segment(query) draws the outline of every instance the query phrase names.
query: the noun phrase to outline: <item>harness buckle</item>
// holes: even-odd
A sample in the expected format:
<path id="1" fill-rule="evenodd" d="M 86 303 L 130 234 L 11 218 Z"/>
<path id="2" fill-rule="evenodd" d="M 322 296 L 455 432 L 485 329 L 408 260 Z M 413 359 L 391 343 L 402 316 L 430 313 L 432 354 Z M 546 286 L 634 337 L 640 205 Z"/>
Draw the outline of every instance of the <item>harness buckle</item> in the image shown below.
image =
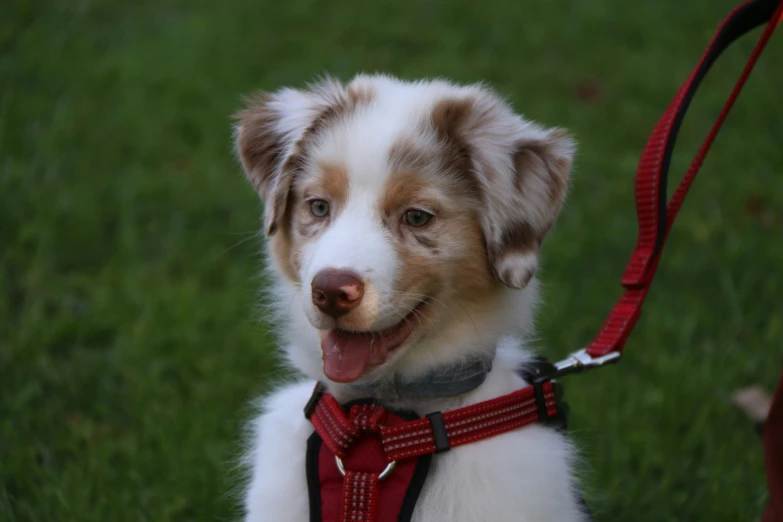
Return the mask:
<path id="1" fill-rule="evenodd" d="M 561 383 L 548 377 L 541 377 L 533 380 L 534 395 L 540 423 L 563 433 L 567 432 L 567 417 L 569 409 L 568 405 L 563 400 L 563 388 Z M 551 382 L 557 412 L 553 415 L 549 415 L 548 408 L 544 391 L 543 386 L 546 382 Z"/>
<path id="2" fill-rule="evenodd" d="M 618 362 L 621 356 L 620 352 L 611 352 L 602 356 L 596 357 L 590 356 L 584 348 L 571 354 L 564 360 L 555 363 L 555 372 L 548 376 L 552 378 L 559 377 L 574 373 L 581 373 L 593 369 Z"/>

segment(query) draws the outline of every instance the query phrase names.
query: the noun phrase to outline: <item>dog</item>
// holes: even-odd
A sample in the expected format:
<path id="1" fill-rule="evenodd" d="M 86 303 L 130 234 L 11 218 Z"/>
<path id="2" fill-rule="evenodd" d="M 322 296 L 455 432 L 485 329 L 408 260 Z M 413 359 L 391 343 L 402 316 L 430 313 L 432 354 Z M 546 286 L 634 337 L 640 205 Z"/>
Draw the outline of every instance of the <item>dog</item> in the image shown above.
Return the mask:
<path id="1" fill-rule="evenodd" d="M 319 381 L 340 404 L 364 398 L 421 416 L 486 401 L 528 386 L 518 370 L 532 358 L 525 345 L 533 332 L 539 252 L 564 203 L 576 142 L 563 129 L 547 129 L 518 115 L 494 92 L 482 84 L 461 86 L 443 80 L 405 81 L 381 74 L 356 76 L 347 85 L 328 77 L 304 89 L 287 88 L 250 97 L 236 117 L 235 146 L 243 171 L 261 198 L 274 319 L 287 363 L 303 377 L 267 395 L 253 425 L 247 462 L 251 472 L 244 498 L 245 522 L 300 522 L 311 520 L 305 452 L 314 428 L 302 412 Z M 449 521 L 587 521 L 577 489 L 575 449 L 562 433 L 538 423 L 435 455 L 411 519 L 416 522 Z M 447 386 L 428 393 L 434 374 L 449 382 L 454 370 L 476 360 L 489 360 L 491 367 L 465 386 L 458 371 L 455 391 Z M 418 393 L 399 393 L 414 386 Z"/>

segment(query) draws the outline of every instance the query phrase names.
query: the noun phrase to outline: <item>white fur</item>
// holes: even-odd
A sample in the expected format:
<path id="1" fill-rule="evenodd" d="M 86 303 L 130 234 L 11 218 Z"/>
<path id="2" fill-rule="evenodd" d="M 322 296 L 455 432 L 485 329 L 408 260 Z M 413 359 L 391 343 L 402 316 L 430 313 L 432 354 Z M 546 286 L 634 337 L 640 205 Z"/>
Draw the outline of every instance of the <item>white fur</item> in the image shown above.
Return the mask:
<path id="1" fill-rule="evenodd" d="M 492 169 L 481 179 L 493 200 L 483 216 L 487 243 L 491 246 L 502 241 L 502 224 L 514 219 L 529 222 L 535 230 L 548 230 L 562 201 L 552 202 L 544 179 L 531 174 L 520 191 L 512 163 L 512 151 L 522 142 L 544 142 L 552 137 L 548 131 L 515 115 L 506 105 L 482 86 L 459 87 L 443 81 L 407 83 L 385 76 L 359 76 L 351 84 L 373 88 L 374 100 L 317 137 L 309 152 L 307 169 L 320 162 L 341 162 L 349 173 L 349 197 L 323 232 L 306 244 L 302 251 L 299 285 L 289 281 L 273 255 L 269 260 L 275 282 L 275 305 L 286 358 L 307 379 L 278 389 L 266 399 L 256 422 L 248 460 L 253 473 L 245 498 L 246 522 L 302 522 L 309 521 L 305 475 L 305 442 L 314 430 L 302 413 L 316 380 L 324 381 L 339 401 L 356 398 L 350 386 L 328 382 L 323 372 L 318 331 L 325 319 L 312 304 L 308 284 L 321 269 L 342 267 L 358 273 L 366 283 L 362 316 L 367 328 L 376 331 L 399 322 L 399 311 L 389 304 L 401 269 L 389 230 L 384 227 L 377 205 L 389 174 L 388 153 L 395 140 L 404 137 L 424 145 L 432 145 L 430 135 L 421 132 L 422 116 L 444 97 L 474 97 L 478 111 L 486 116 L 470 130 L 473 149 L 481 156 L 475 169 Z M 413 522 L 532 521 L 578 522 L 585 519 L 578 504 L 572 469 L 575 451 L 567 439 L 551 429 L 534 425 L 436 455 L 414 514 Z M 449 320 L 439 325 L 437 335 L 426 335 L 411 349 L 402 349 L 376 371 L 412 379 L 437 367 L 480 354 L 494 356 L 493 369 L 484 383 L 473 391 L 455 398 L 394 402 L 395 407 L 411 409 L 422 415 L 435 411 L 445 411 L 507 394 L 527 385 L 515 371 L 527 356 L 522 339 L 531 334 L 537 290 L 536 279 L 529 280 L 537 265 L 537 252 L 501 254 L 497 261 L 508 285 L 489 309 L 455 310 Z M 270 103 L 280 116 L 275 127 L 288 155 L 324 106 L 343 95 L 342 86 L 328 81 L 309 92 L 285 89 L 276 93 Z M 574 146 L 566 139 L 552 145 L 553 153 L 570 159 Z M 266 199 L 283 180 L 283 172 L 269 176 L 271 186 L 261 188 Z"/>

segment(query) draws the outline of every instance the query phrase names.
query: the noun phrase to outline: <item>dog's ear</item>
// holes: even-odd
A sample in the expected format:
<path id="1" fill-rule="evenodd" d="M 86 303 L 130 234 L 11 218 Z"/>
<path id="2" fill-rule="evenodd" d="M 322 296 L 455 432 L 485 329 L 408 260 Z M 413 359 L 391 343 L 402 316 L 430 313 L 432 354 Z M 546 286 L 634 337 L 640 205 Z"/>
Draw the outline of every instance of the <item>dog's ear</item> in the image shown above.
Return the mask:
<path id="1" fill-rule="evenodd" d="M 561 129 L 547 130 L 536 128 L 534 133 L 517 141 L 512 152 L 513 183 L 505 197 L 508 201 L 500 207 L 506 209 L 502 215 L 493 214 L 494 222 L 486 224 L 493 232 L 488 237 L 488 253 L 497 277 L 509 287 L 524 288 L 537 271 L 539 252 L 542 242 L 555 223 L 565 199 L 575 146 L 574 141 Z"/>
<path id="2" fill-rule="evenodd" d="M 327 79 L 304 90 L 285 88 L 272 94 L 262 93 L 246 99 L 246 107 L 235 115 L 236 124 L 234 130 L 235 146 L 246 176 L 258 193 L 264 205 L 264 229 L 267 236 L 275 234 L 285 216 L 295 171 L 301 166 L 308 140 L 320 129 L 328 118 L 339 112 L 339 108 L 344 106 L 348 96 L 343 86 L 335 80 Z"/>
<path id="3" fill-rule="evenodd" d="M 441 143 L 445 145 L 446 163 L 452 165 L 451 170 L 466 180 L 482 201 L 481 222 L 485 237 L 489 262 L 497 278 L 512 288 L 524 288 L 536 272 L 540 246 L 556 219 L 564 201 L 575 148 L 575 142 L 561 129 L 547 130 L 516 115 L 507 104 L 486 88 L 479 86 L 468 88 L 464 97 L 446 99 L 436 104 L 432 114 L 432 125 Z"/>

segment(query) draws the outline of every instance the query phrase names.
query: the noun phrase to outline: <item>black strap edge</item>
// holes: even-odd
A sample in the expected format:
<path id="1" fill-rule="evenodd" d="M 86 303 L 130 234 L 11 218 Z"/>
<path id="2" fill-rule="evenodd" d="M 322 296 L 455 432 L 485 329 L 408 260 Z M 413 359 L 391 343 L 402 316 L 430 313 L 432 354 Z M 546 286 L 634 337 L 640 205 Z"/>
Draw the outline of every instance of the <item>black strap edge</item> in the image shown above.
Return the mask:
<path id="1" fill-rule="evenodd" d="M 412 518 L 416 504 L 423 488 L 426 479 L 428 475 L 431 463 L 432 454 L 427 454 L 419 457 L 415 470 L 408 488 L 405 494 L 397 521 L 400 522 L 410 522 Z"/>
<path id="2" fill-rule="evenodd" d="M 318 404 L 326 391 L 326 387 L 322 382 L 317 382 L 312 394 L 304 408 L 304 414 L 305 418 L 309 420 L 315 411 Z"/>
<path id="3" fill-rule="evenodd" d="M 321 503 L 321 492 L 319 472 L 319 456 L 321 447 L 323 442 L 316 431 L 308 438 L 306 452 L 306 462 L 305 467 L 308 490 L 308 500 L 309 504 L 310 522 L 322 522 Z"/>
<path id="4" fill-rule="evenodd" d="M 652 260 L 660 254 L 665 238 L 667 226 L 668 184 L 668 175 L 673 151 L 679 131 L 690 104 L 702 81 L 724 50 L 735 41 L 760 25 L 768 23 L 780 4 L 782 0 L 755 0 L 738 8 L 730 18 L 726 21 L 709 48 L 704 60 L 699 67 L 678 111 L 675 116 L 668 139 L 665 146 L 661 169 L 660 182 L 661 187 L 658 198 L 658 226 Z"/>

